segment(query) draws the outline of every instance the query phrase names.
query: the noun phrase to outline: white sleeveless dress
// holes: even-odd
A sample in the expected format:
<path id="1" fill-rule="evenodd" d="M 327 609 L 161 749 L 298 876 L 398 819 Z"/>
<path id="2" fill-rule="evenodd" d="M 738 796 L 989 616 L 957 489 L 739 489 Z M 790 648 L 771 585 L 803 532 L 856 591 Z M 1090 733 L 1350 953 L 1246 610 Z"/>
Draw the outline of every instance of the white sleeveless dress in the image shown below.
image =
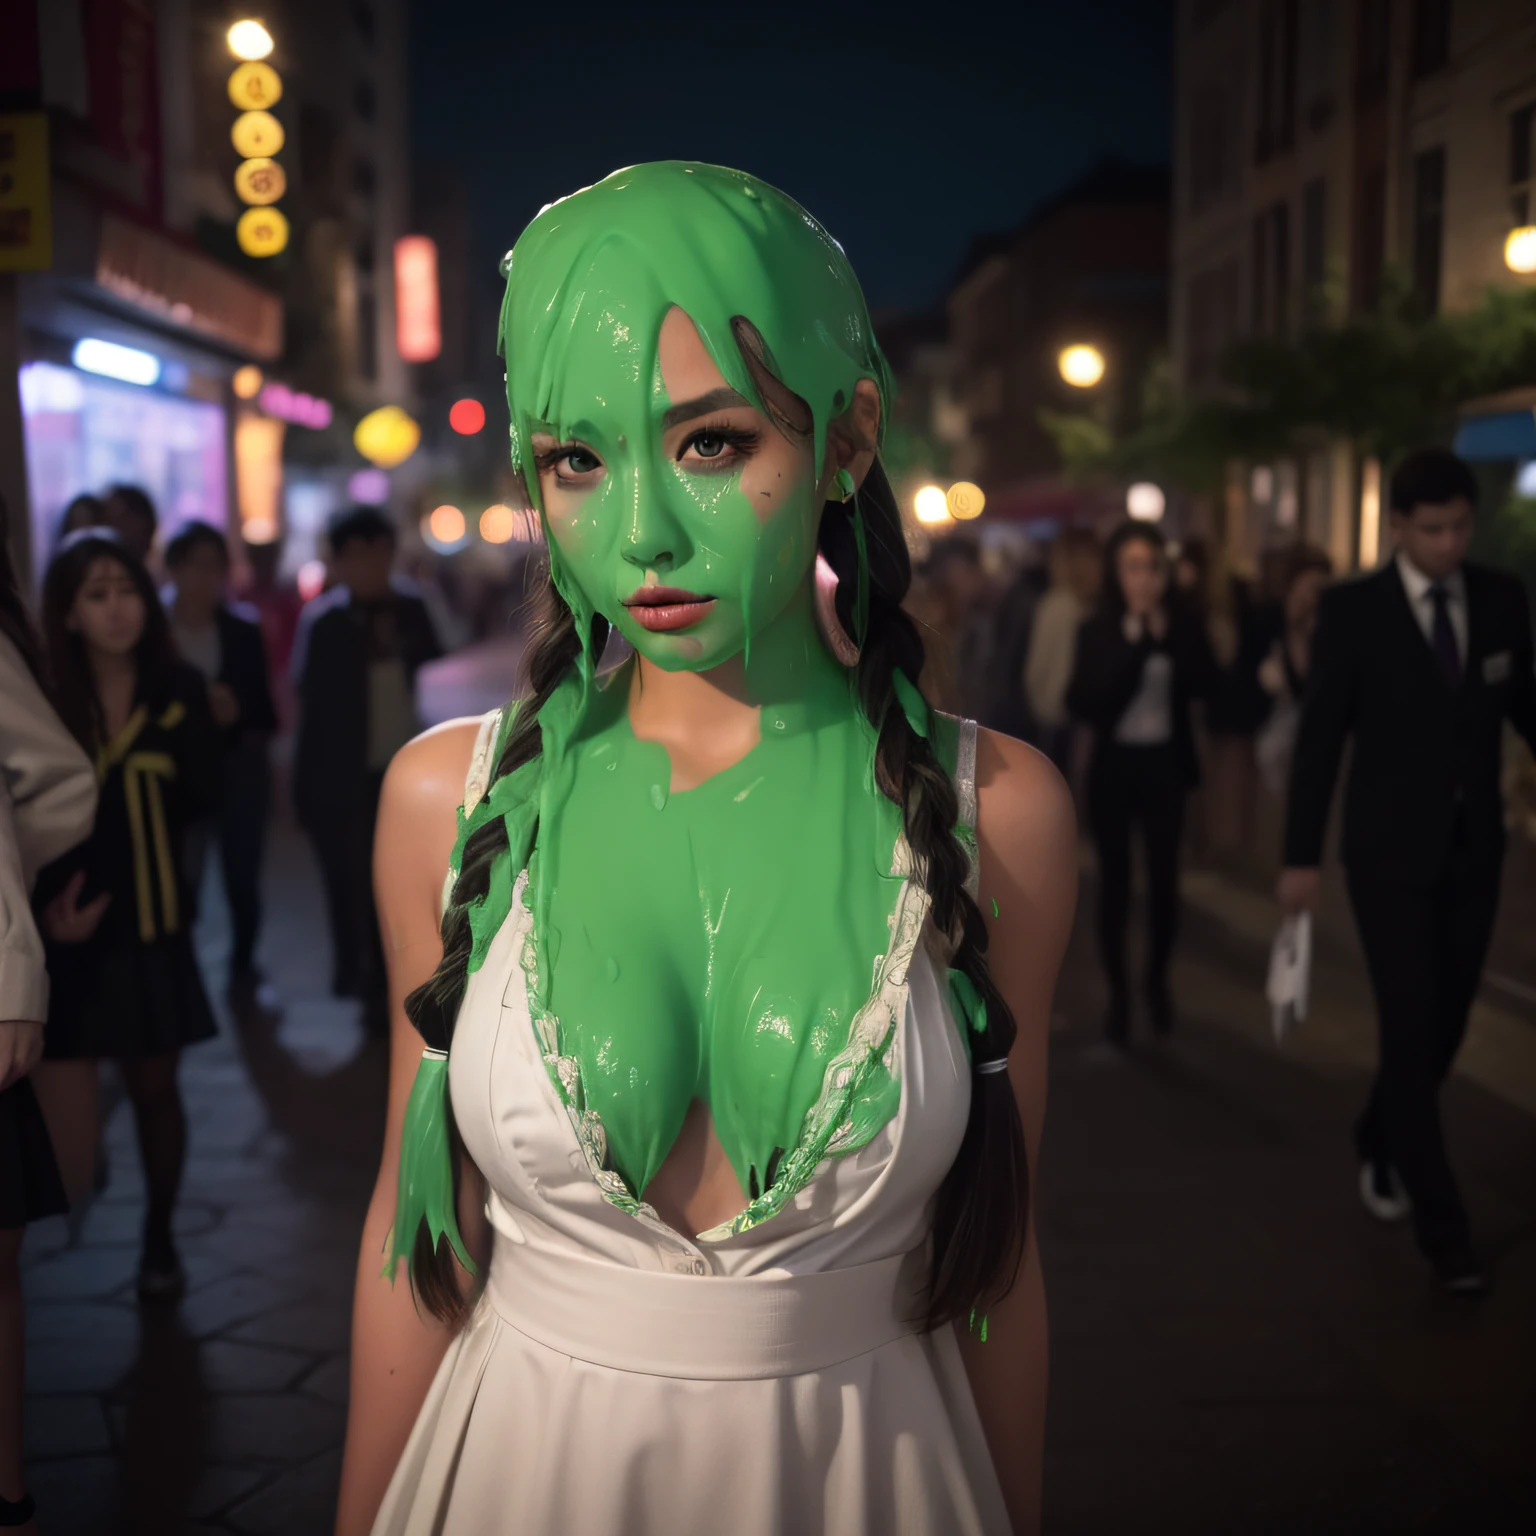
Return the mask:
<path id="1" fill-rule="evenodd" d="M 969 1109 L 970 1067 L 948 1004 L 943 962 L 932 957 L 925 894 L 909 881 L 893 919 L 893 944 L 875 984 L 898 1018 L 889 1061 L 900 1079 L 900 1109 L 864 1148 L 825 1159 L 791 1202 L 761 1225 L 719 1241 L 686 1238 L 644 1205 L 620 1208 L 603 1189 L 601 1129 L 571 1113 L 553 1086 L 529 1007 L 521 958 L 530 920 L 519 894 L 481 969 L 471 977 L 453 1038 L 449 1071 L 453 1111 L 466 1148 L 486 1178 L 494 1248 L 482 1297 L 440 1367 L 378 1513 L 373 1536 L 967 1536 L 1006 1536 L 1011 1528 L 952 1329 L 916 1333 L 909 1322 L 937 1190 L 959 1146 Z M 962 724 L 957 778 L 965 824 L 974 825 L 974 723 Z M 483 723 L 465 803 L 483 795 L 496 715 Z"/>

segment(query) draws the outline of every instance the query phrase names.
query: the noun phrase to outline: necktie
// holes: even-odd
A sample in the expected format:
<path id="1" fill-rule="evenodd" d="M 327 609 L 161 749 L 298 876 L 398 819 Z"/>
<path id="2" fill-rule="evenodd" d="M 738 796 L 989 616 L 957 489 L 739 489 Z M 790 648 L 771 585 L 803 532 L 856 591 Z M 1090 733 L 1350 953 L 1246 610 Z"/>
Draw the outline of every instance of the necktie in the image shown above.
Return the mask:
<path id="1" fill-rule="evenodd" d="M 1447 679 L 1453 687 L 1459 686 L 1462 674 L 1462 661 L 1456 635 L 1449 612 L 1449 591 L 1439 583 L 1430 587 L 1429 592 L 1434 608 L 1431 638 L 1432 649 Z"/>

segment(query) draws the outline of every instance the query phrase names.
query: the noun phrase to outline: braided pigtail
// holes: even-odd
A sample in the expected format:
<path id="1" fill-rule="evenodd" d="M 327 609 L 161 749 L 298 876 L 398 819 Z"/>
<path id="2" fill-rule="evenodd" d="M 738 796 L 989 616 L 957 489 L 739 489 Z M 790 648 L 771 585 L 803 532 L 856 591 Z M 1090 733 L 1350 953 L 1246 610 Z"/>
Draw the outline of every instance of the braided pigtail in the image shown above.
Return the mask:
<path id="1" fill-rule="evenodd" d="M 441 923 L 443 958 L 431 977 L 408 996 L 404 1008 L 428 1047 L 408 1104 L 402 1145 L 396 1223 L 388 1245 L 386 1273 L 393 1276 L 399 1258 L 408 1258 L 411 1283 L 419 1301 L 436 1318 L 457 1328 L 469 1315 L 456 1267 L 474 1270 L 459 1237 L 455 1212 L 458 1139 L 447 1094 L 446 1058 L 471 971 L 483 956 L 483 938 L 473 917 L 487 902 L 494 885 L 516 876 L 509 865 L 527 857 L 527 848 L 512 849 L 507 816 L 494 814 L 462 820 L 460 843 L 455 852 L 455 879 Z M 547 569 L 532 597 L 523 663 L 530 692 L 510 708 L 501 733 L 496 762 L 482 804 L 498 800 L 510 789 L 530 808 L 538 804 L 543 769 L 541 713 L 560 689 L 574 685 L 584 649 L 577 618 L 561 596 Z M 594 620 L 588 654 L 599 655 L 608 630 L 605 621 Z"/>
<path id="2" fill-rule="evenodd" d="M 915 685 L 926 658 L 917 627 L 901 605 L 911 583 L 911 567 L 894 494 L 877 459 L 853 503 L 825 506 L 819 547 L 838 576 L 838 617 L 861 646 L 855 681 L 863 710 L 877 733 L 875 768 L 877 787 L 902 809 L 905 836 L 930 901 L 934 927 L 952 944 L 951 990 L 973 1062 L 971 1108 L 960 1150 L 938 1194 L 924 1315 L 927 1328 L 986 1311 L 1010 1291 L 1023 1259 L 1030 1179 L 1022 1125 L 1007 1072 L 1001 1069 L 1016 1036 L 1016 1023 L 991 977 L 986 958 L 988 935 L 980 909 L 968 886 L 972 854 L 957 829 L 959 806 L 954 781 L 933 748 L 931 719 Z"/>

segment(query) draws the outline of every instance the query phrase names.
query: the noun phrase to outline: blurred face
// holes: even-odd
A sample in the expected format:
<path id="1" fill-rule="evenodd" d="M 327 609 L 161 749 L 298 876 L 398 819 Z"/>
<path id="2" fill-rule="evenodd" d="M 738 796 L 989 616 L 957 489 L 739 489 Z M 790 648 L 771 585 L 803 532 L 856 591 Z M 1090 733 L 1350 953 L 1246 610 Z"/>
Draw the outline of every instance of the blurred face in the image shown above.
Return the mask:
<path id="1" fill-rule="evenodd" d="M 177 590 L 178 601 L 194 613 L 212 615 L 222 601 L 228 572 L 226 559 L 220 550 L 211 544 L 199 543 L 182 559 L 171 573 Z"/>
<path id="2" fill-rule="evenodd" d="M 1162 553 L 1144 539 L 1134 538 L 1121 545 L 1116 554 L 1116 571 L 1128 613 L 1144 617 L 1154 610 L 1162 600 L 1167 582 L 1165 561 Z"/>
<path id="3" fill-rule="evenodd" d="M 91 565 L 70 609 L 66 622 L 72 632 L 79 634 L 89 649 L 110 656 L 125 656 L 133 651 L 143 635 L 146 617 L 142 598 L 127 570 L 120 562 L 103 556 Z"/>
<path id="4" fill-rule="evenodd" d="M 390 594 L 395 551 L 394 539 L 380 538 L 368 540 L 354 538 L 348 541 L 332 558 L 331 567 L 336 580 L 347 587 L 355 600 L 366 603 L 381 601 Z"/>
<path id="5" fill-rule="evenodd" d="M 113 528 L 135 557 L 141 561 L 146 559 L 153 544 L 154 530 L 153 524 L 121 498 L 115 495 L 108 497 L 104 505 L 104 512 L 107 525 Z"/>
<path id="6" fill-rule="evenodd" d="M 1417 570 L 1434 581 L 1443 580 L 1455 571 L 1464 559 L 1471 540 L 1474 524 L 1471 503 L 1460 496 L 1445 504 L 1420 503 L 1407 514 L 1392 512 L 1390 522 L 1399 546 Z"/>
<path id="7" fill-rule="evenodd" d="M 1287 624 L 1294 628 L 1308 628 L 1315 618 L 1321 594 L 1328 580 L 1328 573 L 1321 570 L 1309 570 L 1295 577 L 1291 583 L 1286 597 L 1285 608 Z"/>
<path id="8" fill-rule="evenodd" d="M 627 420 L 609 413 L 602 399 L 578 434 L 538 431 L 531 436 L 547 524 L 566 575 L 643 657 L 666 671 L 705 671 L 741 653 L 749 636 L 776 618 L 811 575 L 823 496 L 814 467 L 807 412 L 805 438 L 792 437 L 728 385 L 688 315 L 673 307 L 661 327 L 648 419 Z M 804 406 L 788 397 L 786 414 Z"/>

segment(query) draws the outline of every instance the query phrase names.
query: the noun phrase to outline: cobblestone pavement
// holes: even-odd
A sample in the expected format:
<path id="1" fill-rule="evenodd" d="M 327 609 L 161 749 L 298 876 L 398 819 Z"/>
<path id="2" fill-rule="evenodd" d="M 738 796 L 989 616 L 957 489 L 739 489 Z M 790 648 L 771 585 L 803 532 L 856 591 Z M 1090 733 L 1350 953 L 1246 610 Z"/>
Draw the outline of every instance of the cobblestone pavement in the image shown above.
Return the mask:
<path id="1" fill-rule="evenodd" d="M 1060 993 L 1040 1218 L 1053 1321 L 1047 1528 L 1053 1532 L 1494 1532 L 1536 1529 L 1536 1120 L 1510 1096 L 1460 1076 L 1447 1093 L 1446 1122 L 1479 1232 L 1495 1268 L 1495 1291 L 1482 1305 L 1453 1305 L 1433 1292 L 1406 1233 L 1372 1226 L 1356 1202 L 1346 1131 L 1362 1091 L 1371 1024 L 1363 983 L 1345 960 L 1324 959 L 1314 1037 L 1351 1048 L 1274 1050 L 1257 993 L 1264 954 L 1255 936 L 1205 914 L 1209 901 L 1190 914 L 1177 981 L 1184 1014 L 1175 1040 L 1118 1057 L 1097 1044 L 1100 987 L 1082 920 Z M 345 1411 L 349 1301 L 358 1232 L 377 1157 L 385 1070 L 381 1046 L 362 1037 L 353 1006 L 331 1002 L 321 904 L 307 847 L 281 823 L 274 837 L 265 961 L 283 997 L 281 1016 L 225 1019 L 221 1036 L 186 1055 L 192 1148 L 179 1232 L 192 1286 L 178 1309 L 142 1310 L 132 1296 L 141 1193 L 127 1105 L 117 1104 L 106 1125 L 112 1181 L 73 1229 L 64 1219 L 33 1229 L 26 1252 L 30 1472 L 49 1536 L 121 1532 L 322 1535 L 330 1529 Z M 205 958 L 222 960 L 217 911 L 209 911 Z"/>

